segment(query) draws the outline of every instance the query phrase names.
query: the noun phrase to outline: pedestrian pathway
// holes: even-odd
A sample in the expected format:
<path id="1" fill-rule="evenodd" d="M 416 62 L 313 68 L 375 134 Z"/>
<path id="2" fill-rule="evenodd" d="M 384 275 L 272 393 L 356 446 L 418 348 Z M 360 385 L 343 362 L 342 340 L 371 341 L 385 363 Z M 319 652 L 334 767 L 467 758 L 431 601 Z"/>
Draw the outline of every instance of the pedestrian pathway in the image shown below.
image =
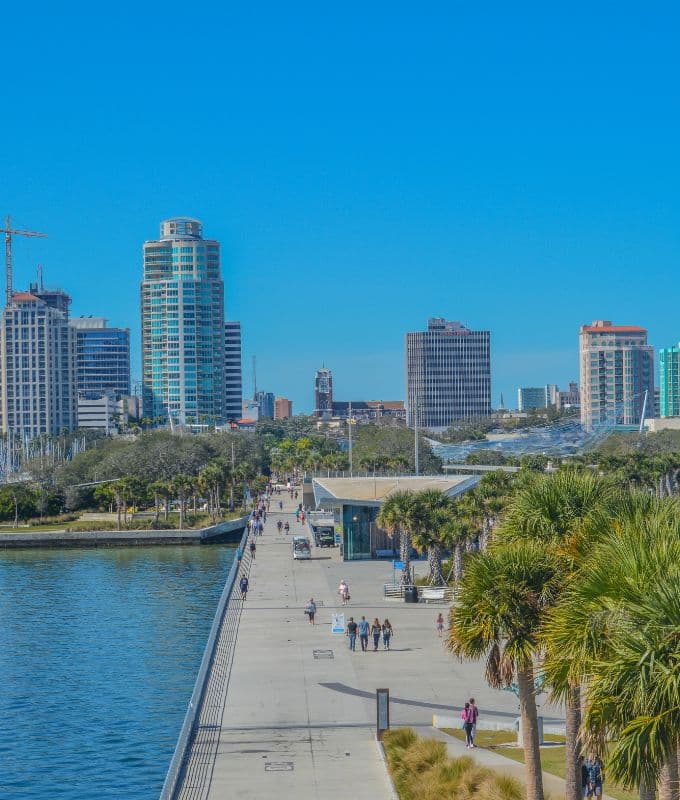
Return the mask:
<path id="1" fill-rule="evenodd" d="M 517 701 L 513 694 L 492 690 L 485 684 L 483 664 L 453 660 L 436 633 L 436 618 L 441 605 L 409 604 L 383 599 L 382 584 L 393 579 L 391 563 L 375 561 L 343 563 L 336 548 L 312 548 L 312 560 L 292 560 L 292 536 L 310 531 L 294 519 L 295 504 L 285 496 L 284 513 L 278 514 L 278 495 L 273 499 L 263 535 L 257 538 L 257 555 L 250 568 L 250 589 L 240 617 L 237 642 L 206 786 L 191 796 L 215 800 L 229 797 L 288 800 L 317 800 L 350 793 L 353 800 L 392 798 L 389 782 L 375 742 L 375 689 L 389 687 L 391 725 L 431 726 L 432 713 L 457 713 L 467 697 L 476 696 L 483 717 L 509 721 L 517 716 Z M 395 630 L 390 651 L 349 652 L 346 636 L 331 633 L 331 614 L 334 610 L 359 619 L 389 618 Z M 341 606 L 337 588 L 342 578 L 349 584 L 351 599 L 348 609 Z M 309 625 L 303 609 L 312 595 L 317 603 L 316 626 Z M 562 721 L 559 711 L 546 705 L 540 710 L 548 723 Z M 288 520 L 292 531 L 288 536 L 276 530 L 277 519 Z"/>

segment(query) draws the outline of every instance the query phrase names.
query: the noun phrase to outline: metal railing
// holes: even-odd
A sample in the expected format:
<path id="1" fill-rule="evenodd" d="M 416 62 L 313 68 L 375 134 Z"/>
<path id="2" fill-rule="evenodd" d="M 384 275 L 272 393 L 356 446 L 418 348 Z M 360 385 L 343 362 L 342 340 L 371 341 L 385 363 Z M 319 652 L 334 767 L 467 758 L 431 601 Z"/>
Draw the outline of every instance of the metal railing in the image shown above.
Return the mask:
<path id="1" fill-rule="evenodd" d="M 241 539 L 238 553 L 229 572 L 217 607 L 193 690 L 160 796 L 160 800 L 174 800 L 181 796 L 191 797 L 191 789 L 201 789 L 206 774 L 210 754 L 216 746 L 223 698 L 226 692 L 242 605 L 241 595 L 231 596 L 239 574 L 248 574 L 251 562 L 250 555 L 245 553 L 248 533 L 246 528 Z M 189 787 L 189 793 L 182 792 L 184 783 Z"/>
<path id="2" fill-rule="evenodd" d="M 449 586 L 421 586 L 405 585 L 393 583 L 385 583 L 383 586 L 383 595 L 385 599 L 405 600 L 405 595 L 416 589 L 419 602 L 445 602 L 452 603 L 457 599 L 458 588 Z"/>

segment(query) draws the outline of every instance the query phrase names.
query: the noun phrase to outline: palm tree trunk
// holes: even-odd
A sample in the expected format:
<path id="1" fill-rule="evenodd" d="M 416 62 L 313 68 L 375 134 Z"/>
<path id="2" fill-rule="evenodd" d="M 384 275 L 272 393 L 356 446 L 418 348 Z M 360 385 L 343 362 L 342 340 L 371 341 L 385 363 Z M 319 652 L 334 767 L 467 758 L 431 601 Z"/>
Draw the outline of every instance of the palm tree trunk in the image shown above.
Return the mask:
<path id="1" fill-rule="evenodd" d="M 463 555 L 462 543 L 458 542 L 455 546 L 454 551 L 454 581 L 457 586 L 460 582 L 462 577 L 462 553 Z"/>
<path id="2" fill-rule="evenodd" d="M 441 548 L 439 544 L 432 544 L 428 549 L 428 558 L 430 573 L 430 583 L 434 586 L 442 586 L 445 582 L 442 569 L 442 561 Z"/>
<path id="3" fill-rule="evenodd" d="M 518 667 L 517 676 L 523 741 L 524 747 L 525 775 L 527 795 L 527 800 L 544 800 L 538 731 L 538 722 L 535 695 L 533 665 L 529 662 Z"/>
<path id="4" fill-rule="evenodd" d="M 121 531 L 121 511 L 122 499 L 120 495 L 116 493 L 116 497 L 117 523 L 117 530 Z"/>
<path id="5" fill-rule="evenodd" d="M 680 776 L 678 770 L 680 749 L 677 745 L 669 756 L 667 763 L 662 768 L 659 781 L 659 800 L 680 800 Z"/>
<path id="6" fill-rule="evenodd" d="M 656 791 L 654 786 L 646 784 L 644 781 L 641 781 L 639 787 L 639 796 L 640 800 L 656 800 Z"/>
<path id="7" fill-rule="evenodd" d="M 403 529 L 400 529 L 400 556 L 403 566 L 401 582 L 403 586 L 408 586 L 412 585 L 411 569 L 410 562 L 411 540 L 410 533 Z"/>
<path id="8" fill-rule="evenodd" d="M 180 494 L 179 501 L 179 529 L 182 530 L 184 526 L 184 504 L 185 502 L 183 494 Z"/>
<path id="9" fill-rule="evenodd" d="M 566 772 L 565 776 L 566 782 L 566 800 L 581 800 L 582 795 L 581 778 L 581 770 L 579 758 L 581 753 L 581 744 L 579 734 L 581 722 L 581 702 L 579 685 L 572 685 L 569 690 L 566 711 Z"/>

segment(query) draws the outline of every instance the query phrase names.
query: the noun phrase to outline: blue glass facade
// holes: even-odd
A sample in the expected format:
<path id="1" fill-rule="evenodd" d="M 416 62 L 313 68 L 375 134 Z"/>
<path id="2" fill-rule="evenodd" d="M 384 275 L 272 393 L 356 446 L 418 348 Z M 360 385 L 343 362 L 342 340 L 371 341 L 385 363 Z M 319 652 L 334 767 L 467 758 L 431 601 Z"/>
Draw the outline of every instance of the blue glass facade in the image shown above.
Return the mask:
<path id="1" fill-rule="evenodd" d="M 72 324 L 76 329 L 76 381 L 78 390 L 97 393 L 111 391 L 117 396 L 130 396 L 130 337 L 128 329 L 108 328 L 103 324 L 99 327 L 81 327 L 81 320 L 74 320 Z M 84 320 L 85 325 L 90 321 Z"/>

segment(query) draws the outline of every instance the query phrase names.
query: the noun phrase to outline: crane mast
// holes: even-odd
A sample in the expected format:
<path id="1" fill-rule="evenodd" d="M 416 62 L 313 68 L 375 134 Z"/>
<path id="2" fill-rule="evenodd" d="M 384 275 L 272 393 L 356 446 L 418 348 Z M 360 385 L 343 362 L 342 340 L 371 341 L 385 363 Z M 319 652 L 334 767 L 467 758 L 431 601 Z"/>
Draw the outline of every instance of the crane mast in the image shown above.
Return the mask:
<path id="1" fill-rule="evenodd" d="M 12 235 L 20 235 L 28 237 L 32 237 L 47 238 L 47 234 L 38 232 L 15 229 L 12 230 L 10 216 L 6 216 L 6 226 L 0 229 L 0 233 L 5 233 L 5 259 L 6 281 L 6 303 L 8 307 L 11 303 L 13 291 L 13 272 L 12 249 Z"/>

